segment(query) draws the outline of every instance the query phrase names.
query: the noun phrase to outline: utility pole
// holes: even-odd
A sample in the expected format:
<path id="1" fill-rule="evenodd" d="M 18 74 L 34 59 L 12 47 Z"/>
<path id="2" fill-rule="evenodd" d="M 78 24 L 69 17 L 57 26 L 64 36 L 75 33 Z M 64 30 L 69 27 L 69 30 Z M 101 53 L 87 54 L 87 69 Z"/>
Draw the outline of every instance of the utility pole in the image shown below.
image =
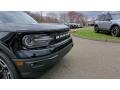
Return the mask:
<path id="1" fill-rule="evenodd" d="M 43 14 L 42 16 L 43 12 L 41 11 L 40 10 L 41 21 L 42 23 L 42 18 Z"/>

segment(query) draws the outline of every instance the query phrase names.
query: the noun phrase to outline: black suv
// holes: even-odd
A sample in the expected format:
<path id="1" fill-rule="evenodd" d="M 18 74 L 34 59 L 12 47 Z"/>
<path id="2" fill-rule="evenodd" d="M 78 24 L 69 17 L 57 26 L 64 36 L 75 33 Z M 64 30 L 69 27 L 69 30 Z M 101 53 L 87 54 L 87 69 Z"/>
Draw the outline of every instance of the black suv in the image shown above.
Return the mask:
<path id="1" fill-rule="evenodd" d="M 40 24 L 38 23 L 31 17 L 24 12 L 0 12 L 0 77 L 1 79 L 22 78 L 35 78 L 39 76 L 39 74 L 47 68 L 55 63 L 61 58 L 68 53 L 73 46 L 72 40 L 70 35 L 69 33 L 69 29 L 68 27 L 64 25 L 52 24 Z"/>

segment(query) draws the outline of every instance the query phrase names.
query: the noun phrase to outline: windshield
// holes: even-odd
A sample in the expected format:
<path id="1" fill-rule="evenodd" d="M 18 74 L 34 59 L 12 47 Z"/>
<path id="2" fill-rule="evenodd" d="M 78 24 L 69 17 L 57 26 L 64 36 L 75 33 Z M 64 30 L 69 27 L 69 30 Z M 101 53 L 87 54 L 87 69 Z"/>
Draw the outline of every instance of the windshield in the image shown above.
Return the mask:
<path id="1" fill-rule="evenodd" d="M 34 24 L 38 22 L 36 21 L 31 17 L 25 13 L 23 12 L 19 12 L 19 11 L 17 12 L 13 11 L 9 12 L 1 11 L 0 14 L 0 23 L 12 23 L 25 24 Z"/>
<path id="2" fill-rule="evenodd" d="M 116 19 L 120 19 L 120 14 L 113 14 L 111 15 L 113 20 Z"/>

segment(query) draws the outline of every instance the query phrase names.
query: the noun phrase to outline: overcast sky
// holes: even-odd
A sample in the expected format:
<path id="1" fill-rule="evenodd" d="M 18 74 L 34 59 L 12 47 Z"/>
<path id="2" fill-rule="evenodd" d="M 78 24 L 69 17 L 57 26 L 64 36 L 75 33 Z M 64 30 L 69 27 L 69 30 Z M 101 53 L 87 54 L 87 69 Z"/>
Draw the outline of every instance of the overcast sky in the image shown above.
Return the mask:
<path id="1" fill-rule="evenodd" d="M 78 11 L 84 14 L 85 15 L 90 18 L 94 18 L 98 15 L 104 11 Z M 42 15 L 44 15 L 44 16 L 48 13 L 53 12 L 57 14 L 62 13 L 67 13 L 67 11 L 42 11 Z M 41 14 L 41 11 L 38 12 Z"/>

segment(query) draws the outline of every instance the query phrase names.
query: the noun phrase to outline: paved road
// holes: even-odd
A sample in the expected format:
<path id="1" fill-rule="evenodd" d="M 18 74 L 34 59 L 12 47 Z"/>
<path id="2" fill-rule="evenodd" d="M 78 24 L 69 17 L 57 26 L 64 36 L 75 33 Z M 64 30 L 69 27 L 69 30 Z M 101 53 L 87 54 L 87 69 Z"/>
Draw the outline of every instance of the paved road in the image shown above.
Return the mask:
<path id="1" fill-rule="evenodd" d="M 71 51 L 71 52 L 66 55 L 61 61 L 50 70 L 44 74 L 41 78 L 49 79 L 47 78 L 56 79 L 90 79 L 95 78 L 93 79 L 107 78 L 105 79 L 112 78 L 120 78 L 120 43 L 118 43 L 102 42 L 90 40 L 77 38 L 78 37 L 73 37 L 74 41 L 74 47 Z"/>

